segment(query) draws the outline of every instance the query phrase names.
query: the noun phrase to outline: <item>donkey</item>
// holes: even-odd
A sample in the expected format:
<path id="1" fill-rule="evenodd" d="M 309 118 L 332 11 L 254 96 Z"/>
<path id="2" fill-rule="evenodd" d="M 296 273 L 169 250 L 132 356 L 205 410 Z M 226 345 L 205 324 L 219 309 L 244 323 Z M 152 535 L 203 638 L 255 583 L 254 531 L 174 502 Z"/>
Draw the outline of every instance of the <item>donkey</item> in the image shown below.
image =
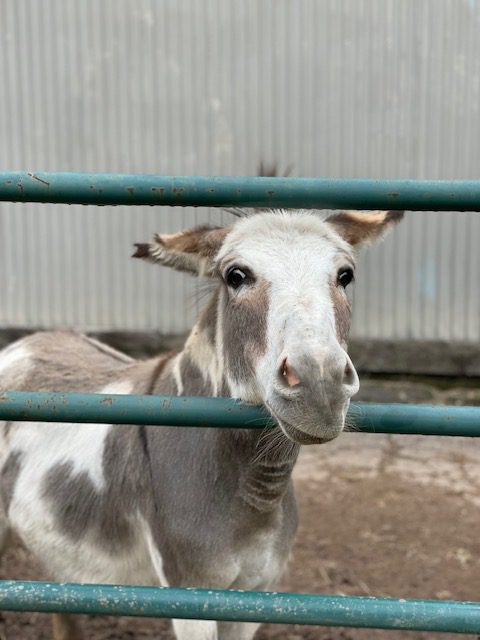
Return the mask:
<path id="1" fill-rule="evenodd" d="M 133 394 L 228 396 L 265 406 L 279 426 L 261 432 L 257 430 L 68 424 L 4 423 L 1 428 L 2 538 L 12 528 L 56 580 L 67 581 L 262 590 L 274 588 L 284 570 L 298 522 L 291 475 L 301 445 L 327 442 L 342 432 L 350 399 L 359 389 L 357 373 L 346 351 L 351 309 L 345 289 L 354 278 L 356 248 L 377 239 L 402 218 L 401 212 L 337 212 L 326 218 L 311 212 L 264 211 L 242 217 L 226 228 L 203 226 L 170 235 L 156 235 L 152 242 L 136 245 L 135 257 L 209 279 L 214 285 L 212 296 L 192 330 L 182 351 L 143 361 L 134 360 L 87 336 L 64 332 L 38 333 L 20 340 L 0 352 L 0 390 L 64 391 Z M 177 640 L 251 640 L 258 624 L 173 620 Z M 82 637 L 71 615 L 54 615 L 54 640 Z"/>

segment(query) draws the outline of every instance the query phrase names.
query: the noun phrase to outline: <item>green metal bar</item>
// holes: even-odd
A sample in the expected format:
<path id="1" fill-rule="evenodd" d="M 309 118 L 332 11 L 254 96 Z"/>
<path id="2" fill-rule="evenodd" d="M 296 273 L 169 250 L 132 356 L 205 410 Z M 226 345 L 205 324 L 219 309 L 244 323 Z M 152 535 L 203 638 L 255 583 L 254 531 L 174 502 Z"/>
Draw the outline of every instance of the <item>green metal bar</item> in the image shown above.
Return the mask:
<path id="1" fill-rule="evenodd" d="M 336 596 L 273 592 L 246 592 L 225 590 L 191 589 L 102 585 L 86 585 L 31 582 L 1 581 L 0 586 L 0 610 L 80 613 L 110 615 L 262 622 L 314 625 L 358 627 L 467 633 L 480 633 L 480 603 L 467 602 Z"/>
<path id="2" fill-rule="evenodd" d="M 196 427 L 259 428 L 273 426 L 274 421 L 264 409 L 228 398 L 108 395 L 103 394 L 21 392 L 0 392 L 0 420 L 128 424 L 145 424 Z M 421 405 L 359 403 L 350 407 L 349 422 L 353 422 L 356 428 L 364 432 L 462 436 L 480 437 L 480 407 L 437 406 Z"/>
<path id="3" fill-rule="evenodd" d="M 351 405 L 348 416 L 350 421 L 363 432 L 455 436 L 480 437 L 480 407 L 462 406 L 451 406 L 387 403 L 383 404 L 369 403 L 358 403 Z"/>
<path id="4" fill-rule="evenodd" d="M 168 176 L 133 174 L 55 173 L 17 171 L 0 173 L 0 200 L 20 202 L 44 202 L 53 203 L 112 205 L 231 206 L 301 208 L 333 208 L 432 210 L 480 210 L 480 181 L 387 180 L 299 178 Z"/>
<path id="5" fill-rule="evenodd" d="M 109 423 L 120 424 L 151 424 L 177 426 L 206 427 L 241 427 L 250 428 L 263 427 L 268 423 L 274 425 L 268 413 L 255 406 L 241 403 L 232 399 L 222 398 L 167 396 L 117 395 L 73 393 L 0 392 L 0 420 L 33 420 L 57 422 Z"/>

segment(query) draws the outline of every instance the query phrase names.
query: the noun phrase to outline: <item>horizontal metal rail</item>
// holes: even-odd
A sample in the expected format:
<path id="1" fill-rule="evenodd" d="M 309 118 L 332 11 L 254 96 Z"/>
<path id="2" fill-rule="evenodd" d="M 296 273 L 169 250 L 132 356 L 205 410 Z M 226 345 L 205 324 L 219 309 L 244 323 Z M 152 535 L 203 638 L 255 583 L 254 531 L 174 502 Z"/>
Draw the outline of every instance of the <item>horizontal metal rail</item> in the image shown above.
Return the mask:
<path id="1" fill-rule="evenodd" d="M 262 428 L 275 425 L 274 421 L 264 409 L 228 398 L 125 395 L 74 393 L 18 392 L 9 391 L 0 393 L 0 420 L 160 425 L 192 427 L 249 428 Z M 480 407 L 437 406 L 419 405 L 358 403 L 350 407 L 347 422 L 354 425 L 354 429 L 365 432 L 480 437 Z"/>
<path id="2" fill-rule="evenodd" d="M 203 206 L 224 207 L 228 206 L 335 209 L 340 208 L 365 209 L 450 210 L 480 211 L 480 181 L 387 180 L 299 178 L 170 176 L 132 174 L 17 172 L 0 172 L 0 201 L 111 205 L 138 205 Z"/>
<path id="3" fill-rule="evenodd" d="M 180 618 L 251 622 L 266 622 L 296 624 L 467 633 L 480 633 L 480 603 L 432 600 L 415 600 L 350 596 L 337 596 L 274 592 L 249 592 L 225 590 L 193 589 L 99 585 L 64 584 L 40 582 L 0 581 L 0 609 L 4 610 L 138 616 L 149 617 Z"/>

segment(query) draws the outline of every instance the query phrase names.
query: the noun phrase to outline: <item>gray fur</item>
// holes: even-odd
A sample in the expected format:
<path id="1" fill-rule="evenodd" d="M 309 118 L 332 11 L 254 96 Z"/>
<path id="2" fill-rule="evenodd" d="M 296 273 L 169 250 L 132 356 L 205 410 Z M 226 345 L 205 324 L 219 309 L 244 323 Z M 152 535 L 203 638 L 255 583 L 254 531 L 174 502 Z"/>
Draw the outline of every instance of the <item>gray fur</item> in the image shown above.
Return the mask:
<path id="1" fill-rule="evenodd" d="M 255 359 L 262 355 L 266 348 L 266 340 L 268 305 L 268 285 L 265 284 L 251 295 L 243 297 L 239 304 L 235 299 L 230 299 L 224 291 L 220 297 L 220 305 L 221 303 L 224 340 L 224 355 L 229 373 L 234 381 L 243 381 L 253 376 L 253 368 Z"/>
<path id="2" fill-rule="evenodd" d="M 26 376 L 21 367 L 9 369 L 8 376 L 2 377 L 0 389 L 73 392 L 88 391 L 94 392 L 107 384 L 121 379 L 132 361 L 125 356 L 105 345 L 105 349 L 97 347 L 102 344 L 81 334 L 58 331 L 32 334 L 19 342 L 32 354 L 30 365 Z"/>

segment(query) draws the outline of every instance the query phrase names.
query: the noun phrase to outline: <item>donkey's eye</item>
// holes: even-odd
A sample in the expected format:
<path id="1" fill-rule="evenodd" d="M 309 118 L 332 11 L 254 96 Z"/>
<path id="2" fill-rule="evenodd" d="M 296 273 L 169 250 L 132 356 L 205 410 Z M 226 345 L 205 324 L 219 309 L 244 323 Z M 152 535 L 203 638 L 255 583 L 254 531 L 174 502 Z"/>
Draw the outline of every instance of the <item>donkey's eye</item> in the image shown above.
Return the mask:
<path id="1" fill-rule="evenodd" d="M 354 278 L 354 274 L 352 269 L 350 268 L 344 268 L 339 271 L 337 276 L 337 280 L 338 284 L 344 288 L 346 288 L 351 282 Z"/>
<path id="2" fill-rule="evenodd" d="M 249 272 L 241 269 L 237 267 L 231 267 L 227 272 L 226 277 L 226 281 L 228 285 L 234 289 L 238 288 L 242 285 L 250 282 L 254 279 Z"/>

